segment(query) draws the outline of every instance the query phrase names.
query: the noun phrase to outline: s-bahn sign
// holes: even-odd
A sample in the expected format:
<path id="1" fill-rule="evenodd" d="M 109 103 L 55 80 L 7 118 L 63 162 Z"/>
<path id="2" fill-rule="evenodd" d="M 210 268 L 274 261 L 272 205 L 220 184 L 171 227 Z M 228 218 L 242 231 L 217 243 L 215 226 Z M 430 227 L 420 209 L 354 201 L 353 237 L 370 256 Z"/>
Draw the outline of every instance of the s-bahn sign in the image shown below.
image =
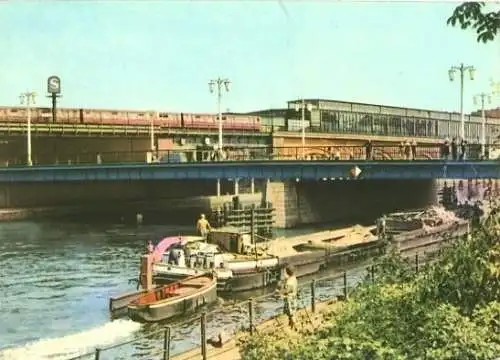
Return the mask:
<path id="1" fill-rule="evenodd" d="M 47 81 L 47 89 L 48 93 L 53 94 L 59 94 L 61 91 L 61 81 L 59 77 L 57 76 L 50 76 Z"/>

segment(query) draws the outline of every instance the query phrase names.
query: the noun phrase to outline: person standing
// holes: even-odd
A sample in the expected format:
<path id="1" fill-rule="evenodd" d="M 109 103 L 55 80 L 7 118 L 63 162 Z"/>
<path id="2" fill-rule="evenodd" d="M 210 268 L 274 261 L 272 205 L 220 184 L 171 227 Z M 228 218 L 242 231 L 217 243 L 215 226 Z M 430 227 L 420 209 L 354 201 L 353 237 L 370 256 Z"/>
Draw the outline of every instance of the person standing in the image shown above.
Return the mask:
<path id="1" fill-rule="evenodd" d="M 197 230 L 202 237 L 206 240 L 208 235 L 208 232 L 211 231 L 211 227 L 209 223 L 206 219 L 204 214 L 201 214 L 200 218 L 197 223 Z"/>
<path id="2" fill-rule="evenodd" d="M 466 160 L 467 147 L 468 147 L 467 141 L 463 139 L 461 139 L 459 149 L 459 160 L 463 161 Z"/>
<path id="3" fill-rule="evenodd" d="M 458 141 L 456 137 L 455 136 L 452 140 L 451 147 L 452 160 L 456 161 L 458 158 Z"/>
<path id="4" fill-rule="evenodd" d="M 416 140 L 413 140 L 411 143 L 411 160 L 416 160 L 417 158 L 417 144 Z"/>
<path id="5" fill-rule="evenodd" d="M 297 308 L 297 304 L 298 282 L 293 268 L 290 264 L 285 267 L 285 279 L 281 293 L 284 299 L 284 312 L 287 316 L 289 321 L 289 325 L 292 329 L 296 329 L 295 318 L 295 313 Z"/>
<path id="6" fill-rule="evenodd" d="M 372 140 L 368 140 L 368 141 L 365 145 L 365 154 L 366 160 L 372 160 L 373 158 L 373 145 L 371 141 Z"/>
<path id="7" fill-rule="evenodd" d="M 450 142 L 448 138 L 445 138 L 444 142 L 442 146 L 442 157 L 444 160 L 448 160 L 449 159 L 450 151 Z"/>
<path id="8" fill-rule="evenodd" d="M 377 220 L 377 235 L 379 240 L 384 240 L 386 237 L 386 224 L 387 218 L 385 214 Z"/>

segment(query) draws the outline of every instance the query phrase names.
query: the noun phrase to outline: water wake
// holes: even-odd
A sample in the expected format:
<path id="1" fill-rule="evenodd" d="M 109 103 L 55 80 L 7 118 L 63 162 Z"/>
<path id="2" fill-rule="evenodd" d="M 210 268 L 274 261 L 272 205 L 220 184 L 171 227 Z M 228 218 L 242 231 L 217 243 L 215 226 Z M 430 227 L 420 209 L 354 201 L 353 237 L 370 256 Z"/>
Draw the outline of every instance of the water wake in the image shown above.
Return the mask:
<path id="1" fill-rule="evenodd" d="M 57 338 L 39 340 L 19 347 L 0 350 L 0 360 L 66 360 L 92 351 L 97 347 L 103 347 L 131 337 L 140 328 L 140 324 L 134 322 L 130 320 L 119 319 L 92 329 Z"/>

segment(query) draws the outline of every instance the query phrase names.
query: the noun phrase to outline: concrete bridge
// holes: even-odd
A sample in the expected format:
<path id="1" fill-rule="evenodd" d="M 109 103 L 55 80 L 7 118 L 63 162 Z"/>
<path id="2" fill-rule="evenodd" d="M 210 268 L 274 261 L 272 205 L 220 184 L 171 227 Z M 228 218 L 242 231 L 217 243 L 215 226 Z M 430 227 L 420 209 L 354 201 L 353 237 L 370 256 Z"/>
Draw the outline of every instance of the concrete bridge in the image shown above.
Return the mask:
<path id="1" fill-rule="evenodd" d="M 477 149 L 472 145 L 467 152 L 470 160 L 439 160 L 440 147 L 435 145 L 421 145 L 409 152 L 395 145 L 389 146 L 374 145 L 369 154 L 365 146 L 338 146 L 245 148 L 229 152 L 225 160 L 217 161 L 212 151 L 207 153 L 181 150 L 166 150 L 159 162 L 146 162 L 146 151 L 103 154 L 99 164 L 94 157 L 79 156 L 72 164 L 47 164 L 31 166 L 0 166 L 0 208 L 28 208 L 73 206 L 72 213 L 84 211 L 95 215 L 105 211 L 130 217 L 138 211 L 147 217 L 179 214 L 179 204 L 191 203 L 190 213 L 182 218 L 191 219 L 201 212 L 211 211 L 212 205 L 230 201 L 235 195 L 254 203 L 269 200 L 276 209 L 277 225 L 287 227 L 293 225 L 354 219 L 361 214 L 374 218 L 382 212 L 419 208 L 436 203 L 439 183 L 436 179 L 478 179 L 500 179 L 500 165 L 497 161 L 481 160 Z"/>
<path id="2" fill-rule="evenodd" d="M 142 151 L 107 154 L 101 154 L 98 158 L 79 156 L 70 164 L 48 164 L 29 167 L 25 166 L 11 166 L 0 168 L 0 182 L 41 182 L 167 180 L 265 179 L 286 180 L 324 180 L 343 179 L 368 180 L 391 179 L 481 179 L 500 178 L 500 169 L 499 162 L 482 160 L 480 147 L 471 144 L 466 150 L 466 160 L 448 160 L 440 159 L 440 145 L 418 145 L 414 147 L 404 147 L 388 145 L 354 146 L 338 146 L 244 148 L 229 150 L 222 154 L 216 153 L 212 150 L 204 151 L 167 150 L 159 153 L 155 161 L 151 161 L 153 154 Z"/>

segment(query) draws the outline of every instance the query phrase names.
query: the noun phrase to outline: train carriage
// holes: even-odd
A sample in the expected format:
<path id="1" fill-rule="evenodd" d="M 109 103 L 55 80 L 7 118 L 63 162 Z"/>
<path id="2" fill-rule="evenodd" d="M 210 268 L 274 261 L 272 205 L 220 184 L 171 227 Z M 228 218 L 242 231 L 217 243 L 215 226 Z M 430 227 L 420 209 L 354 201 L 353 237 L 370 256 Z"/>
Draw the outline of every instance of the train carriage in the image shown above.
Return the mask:
<path id="1" fill-rule="evenodd" d="M 27 117 L 26 108 L 24 107 L 3 107 L 1 111 L 0 109 L 0 114 L 2 122 L 12 122 L 14 123 L 25 122 Z"/>
<path id="2" fill-rule="evenodd" d="M 313 121 L 309 130 L 330 133 L 375 134 L 384 136 L 445 138 L 458 136 L 460 132 L 460 114 L 456 113 L 407 108 L 315 99 L 306 102 L 314 102 L 313 112 L 306 111 L 306 121 Z M 183 113 L 117 110 L 95 109 L 80 109 L 58 108 L 56 122 L 60 124 L 139 126 L 149 126 L 152 120 L 156 126 L 175 129 L 211 130 L 217 131 L 219 123 L 216 114 L 200 113 Z M 235 113 L 222 113 L 223 131 L 260 132 L 276 128 L 283 129 L 285 124 L 300 117 L 300 113 L 295 110 L 295 102 L 288 103 L 288 109 L 281 109 L 283 116 L 275 119 L 280 123 L 274 124 L 272 119 L 266 118 L 264 127 L 257 112 L 247 114 Z M 21 106 L 0 107 L 0 123 L 25 123 L 27 116 L 26 107 Z M 465 115 L 465 129 L 467 140 L 476 141 L 482 136 L 482 119 L 477 112 L 473 115 Z M 31 109 L 31 118 L 33 123 L 49 123 L 53 121 L 51 107 L 35 107 Z M 487 118 L 487 139 L 494 139 L 500 135 L 500 119 Z"/>

